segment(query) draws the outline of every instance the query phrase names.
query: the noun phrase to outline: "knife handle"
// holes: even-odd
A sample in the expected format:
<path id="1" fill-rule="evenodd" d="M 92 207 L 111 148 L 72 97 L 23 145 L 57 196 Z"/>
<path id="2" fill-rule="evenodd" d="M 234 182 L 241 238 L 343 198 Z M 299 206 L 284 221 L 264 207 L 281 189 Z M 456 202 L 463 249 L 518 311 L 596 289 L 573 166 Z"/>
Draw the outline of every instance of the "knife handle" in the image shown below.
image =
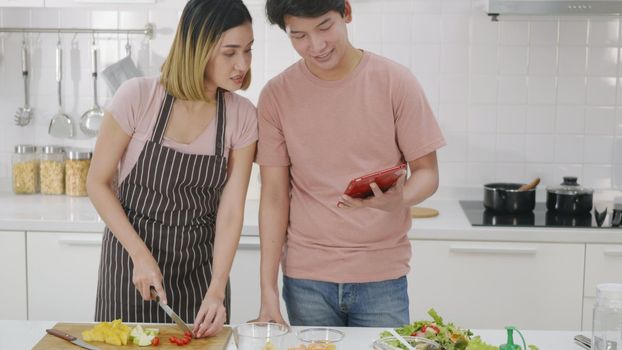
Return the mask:
<path id="1" fill-rule="evenodd" d="M 55 336 L 68 341 L 72 341 L 77 339 L 77 338 L 65 332 L 55 329 L 46 329 L 46 332 L 51 335 Z"/>
<path id="2" fill-rule="evenodd" d="M 150 286 L 150 292 L 151 296 L 156 302 L 160 302 L 159 296 L 158 296 L 157 292 L 153 286 Z"/>

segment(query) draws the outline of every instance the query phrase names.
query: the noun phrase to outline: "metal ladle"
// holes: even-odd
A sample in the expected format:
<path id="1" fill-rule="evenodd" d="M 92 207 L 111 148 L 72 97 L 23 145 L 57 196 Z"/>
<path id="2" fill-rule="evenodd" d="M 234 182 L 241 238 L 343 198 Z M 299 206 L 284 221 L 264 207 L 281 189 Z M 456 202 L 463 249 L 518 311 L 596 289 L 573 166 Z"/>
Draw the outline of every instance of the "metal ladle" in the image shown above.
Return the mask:
<path id="1" fill-rule="evenodd" d="M 25 126 L 29 124 L 32 118 L 32 110 L 29 104 L 29 88 L 28 84 L 29 80 L 28 63 L 28 53 L 25 39 L 23 42 L 21 54 L 22 68 L 22 73 L 24 81 L 24 103 L 23 107 L 19 107 L 16 112 L 14 119 L 16 125 L 21 126 Z"/>
<path id="2" fill-rule="evenodd" d="M 98 105 L 97 96 L 97 50 L 94 39 L 93 41 L 92 48 L 92 66 L 93 88 L 94 97 L 93 98 L 94 104 L 92 108 L 87 111 L 81 116 L 79 125 L 82 132 L 86 135 L 92 137 L 97 135 L 104 116 L 104 110 Z"/>
<path id="3" fill-rule="evenodd" d="M 73 122 L 69 116 L 63 112 L 62 105 L 61 91 L 62 71 L 62 51 L 60 38 L 58 39 L 56 51 L 56 76 L 58 92 L 58 100 L 59 110 L 52 118 L 49 125 L 48 133 L 52 136 L 62 138 L 72 138 L 74 134 Z"/>

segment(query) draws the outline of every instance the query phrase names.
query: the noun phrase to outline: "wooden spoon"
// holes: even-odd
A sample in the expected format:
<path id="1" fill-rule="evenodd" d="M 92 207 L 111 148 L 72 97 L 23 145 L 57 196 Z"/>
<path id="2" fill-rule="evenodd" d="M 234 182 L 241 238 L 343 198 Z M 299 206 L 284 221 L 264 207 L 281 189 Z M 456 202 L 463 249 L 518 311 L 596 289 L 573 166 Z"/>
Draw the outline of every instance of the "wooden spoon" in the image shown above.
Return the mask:
<path id="1" fill-rule="evenodd" d="M 527 184 L 524 184 L 517 189 L 517 191 L 527 191 L 532 189 L 536 187 L 540 182 L 540 178 L 536 178 L 531 182 Z"/>

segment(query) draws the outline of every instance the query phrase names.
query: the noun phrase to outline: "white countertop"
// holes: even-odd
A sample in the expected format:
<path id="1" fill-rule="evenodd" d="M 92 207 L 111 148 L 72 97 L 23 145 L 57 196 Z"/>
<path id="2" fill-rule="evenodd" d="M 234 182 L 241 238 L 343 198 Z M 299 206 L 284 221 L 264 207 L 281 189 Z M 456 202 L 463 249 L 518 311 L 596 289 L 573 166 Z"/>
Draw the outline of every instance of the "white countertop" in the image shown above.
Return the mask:
<path id="1" fill-rule="evenodd" d="M 477 227 L 471 226 L 458 201 L 449 199 L 425 201 L 421 206 L 437 209 L 441 214 L 435 218 L 415 219 L 409 235 L 410 239 L 423 240 L 466 240 L 489 241 L 539 242 L 572 243 L 622 243 L 622 229 L 545 228 L 523 227 Z M 87 197 L 52 196 L 40 195 L 17 195 L 0 191 L 0 231 L 36 231 L 100 233 L 104 231 L 104 224 Z M 246 204 L 243 236 L 258 236 L 258 200 L 248 200 Z"/>
<path id="2" fill-rule="evenodd" d="M 0 349 L 9 349 L 14 350 L 31 349 L 45 334 L 45 329 L 53 327 L 56 321 L 22 321 L 0 320 Z M 578 350 L 583 349 L 574 344 L 573 337 L 578 334 L 586 334 L 589 338 L 589 333 L 576 331 L 526 331 L 521 331 L 525 337 L 526 343 L 538 346 L 540 350 Z M 384 329 L 380 328 L 338 328 L 346 333 L 341 350 L 357 350 L 370 349 L 373 342 Z M 480 335 L 485 342 L 496 345 L 505 343 L 506 332 L 502 330 L 472 330 L 476 335 Z M 297 344 L 294 333 L 289 333 L 286 340 L 287 346 L 292 346 Z M 226 350 L 236 350 L 232 340 Z"/>

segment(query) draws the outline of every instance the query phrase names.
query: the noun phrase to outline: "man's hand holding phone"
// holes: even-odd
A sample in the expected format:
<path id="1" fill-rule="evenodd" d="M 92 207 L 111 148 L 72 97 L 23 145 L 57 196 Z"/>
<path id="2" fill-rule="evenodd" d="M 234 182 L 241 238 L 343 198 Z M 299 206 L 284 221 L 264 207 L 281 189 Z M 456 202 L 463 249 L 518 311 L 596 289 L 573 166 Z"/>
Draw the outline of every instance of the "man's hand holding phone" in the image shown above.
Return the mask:
<path id="1" fill-rule="evenodd" d="M 406 172 L 406 163 L 399 166 L 388 169 L 353 180 L 339 200 L 338 207 L 345 209 L 351 209 L 363 207 L 369 207 L 379 209 L 385 211 L 392 212 L 403 208 L 403 190 L 405 182 Z M 387 189 L 389 183 L 393 183 L 391 187 Z M 379 183 L 383 186 L 385 191 L 379 185 Z"/>

